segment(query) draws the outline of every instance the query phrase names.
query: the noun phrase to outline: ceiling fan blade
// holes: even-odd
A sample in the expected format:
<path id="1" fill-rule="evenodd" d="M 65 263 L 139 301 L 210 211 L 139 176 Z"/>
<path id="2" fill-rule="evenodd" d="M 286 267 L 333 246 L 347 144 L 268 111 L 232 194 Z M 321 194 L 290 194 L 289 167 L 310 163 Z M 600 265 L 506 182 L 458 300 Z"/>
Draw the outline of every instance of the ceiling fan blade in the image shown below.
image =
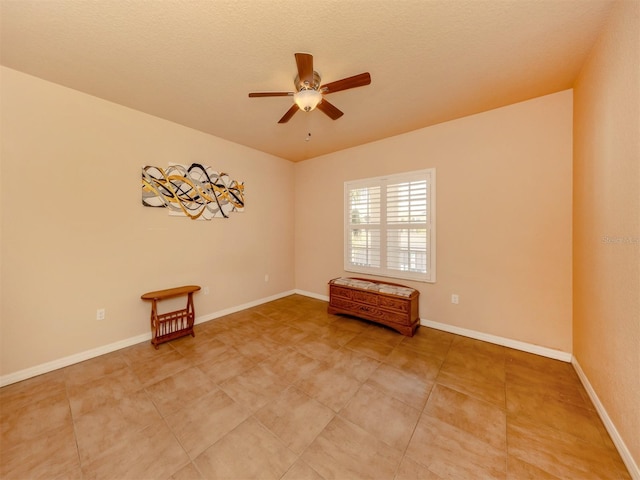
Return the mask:
<path id="1" fill-rule="evenodd" d="M 284 123 L 288 122 L 299 109 L 298 105 L 294 103 L 292 106 L 278 122 L 279 123 Z"/>
<path id="2" fill-rule="evenodd" d="M 366 72 L 360 74 L 339 80 L 320 86 L 320 91 L 327 94 L 348 89 L 369 85 L 371 81 L 370 73 Z"/>
<path id="3" fill-rule="evenodd" d="M 309 85 L 309 86 L 313 86 L 314 81 L 313 68 L 313 57 L 311 54 L 303 53 L 295 53 L 295 57 L 296 61 L 299 79 L 301 83 L 305 83 Z"/>
<path id="4" fill-rule="evenodd" d="M 265 97 L 286 96 L 293 96 L 294 92 L 255 92 L 254 93 L 250 93 L 247 95 L 251 98 L 260 97 Z"/>
<path id="5" fill-rule="evenodd" d="M 343 112 L 333 105 L 324 99 L 315 107 L 320 110 L 332 119 L 335 120 L 339 118 L 343 115 Z"/>

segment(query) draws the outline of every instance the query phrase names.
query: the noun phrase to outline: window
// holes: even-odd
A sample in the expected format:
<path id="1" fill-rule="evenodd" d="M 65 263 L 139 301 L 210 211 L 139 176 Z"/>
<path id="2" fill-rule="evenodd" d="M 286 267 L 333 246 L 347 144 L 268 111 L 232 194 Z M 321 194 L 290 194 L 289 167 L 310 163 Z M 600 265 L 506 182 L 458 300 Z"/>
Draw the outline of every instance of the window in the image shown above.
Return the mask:
<path id="1" fill-rule="evenodd" d="M 345 182 L 345 238 L 344 267 L 346 271 L 362 273 L 428 282 L 435 282 L 435 169 L 428 169 L 419 171 L 368 179 Z"/>

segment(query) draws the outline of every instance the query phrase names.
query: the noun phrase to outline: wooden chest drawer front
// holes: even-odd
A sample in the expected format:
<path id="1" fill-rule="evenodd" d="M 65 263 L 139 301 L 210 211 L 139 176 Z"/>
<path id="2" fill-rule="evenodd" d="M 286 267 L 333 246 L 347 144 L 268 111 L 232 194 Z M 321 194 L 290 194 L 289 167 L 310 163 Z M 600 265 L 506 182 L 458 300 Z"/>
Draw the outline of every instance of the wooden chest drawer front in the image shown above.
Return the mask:
<path id="1" fill-rule="evenodd" d="M 355 308 L 353 307 L 358 304 L 349 300 L 340 298 L 338 297 L 331 297 L 330 300 L 330 305 L 337 308 L 344 309 L 348 309 Z"/>
<path id="2" fill-rule="evenodd" d="M 377 293 L 372 293 L 354 290 L 352 291 L 353 295 L 352 297 L 354 301 L 362 302 L 371 305 L 378 305 L 378 301 L 380 297 Z"/>
<path id="3" fill-rule="evenodd" d="M 348 299 L 352 299 L 353 297 L 354 290 L 347 288 L 332 285 L 331 288 L 331 296 L 335 296 L 342 297 Z"/>
<path id="4" fill-rule="evenodd" d="M 379 306 L 382 307 L 391 309 L 403 312 L 409 312 L 410 308 L 410 301 L 408 300 L 393 298 L 385 296 L 379 296 Z"/>
<path id="5" fill-rule="evenodd" d="M 406 314 L 402 313 L 396 313 L 381 309 L 375 306 L 370 305 L 337 298 L 331 298 L 331 305 L 337 308 L 349 311 L 352 314 L 357 316 L 360 315 L 364 318 L 367 318 L 373 320 L 384 320 L 405 325 L 410 325 L 410 320 Z"/>

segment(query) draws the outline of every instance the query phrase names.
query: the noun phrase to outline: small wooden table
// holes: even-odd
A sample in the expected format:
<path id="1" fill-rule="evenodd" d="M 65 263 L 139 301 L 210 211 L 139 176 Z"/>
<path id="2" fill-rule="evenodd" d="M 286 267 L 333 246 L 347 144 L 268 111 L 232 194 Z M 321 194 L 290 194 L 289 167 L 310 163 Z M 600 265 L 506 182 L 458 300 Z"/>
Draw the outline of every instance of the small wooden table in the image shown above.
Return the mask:
<path id="1" fill-rule="evenodd" d="M 145 293 L 140 299 L 152 301 L 150 318 L 151 324 L 152 338 L 151 342 L 157 350 L 160 344 L 190 334 L 195 337 L 193 328 L 195 316 L 193 300 L 193 293 L 199 291 L 202 287 L 195 285 L 189 285 Z M 184 295 L 188 295 L 186 308 L 171 312 L 160 314 L 158 312 L 157 304 L 159 301 Z"/>

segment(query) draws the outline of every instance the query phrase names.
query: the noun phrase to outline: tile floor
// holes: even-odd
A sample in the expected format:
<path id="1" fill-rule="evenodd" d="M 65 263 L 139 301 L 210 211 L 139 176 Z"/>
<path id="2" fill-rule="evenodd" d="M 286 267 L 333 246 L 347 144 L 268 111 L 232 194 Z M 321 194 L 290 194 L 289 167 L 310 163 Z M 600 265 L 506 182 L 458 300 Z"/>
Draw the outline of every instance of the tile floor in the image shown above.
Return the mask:
<path id="1" fill-rule="evenodd" d="M 147 342 L 0 389 L 0 478 L 157 479 L 399 479 L 625 479 L 630 477 L 570 364 L 422 327 L 412 339 L 368 322 L 326 314 L 326 302 L 295 295 L 196 326 L 196 338 L 186 337 L 161 346 L 157 351 Z"/>

